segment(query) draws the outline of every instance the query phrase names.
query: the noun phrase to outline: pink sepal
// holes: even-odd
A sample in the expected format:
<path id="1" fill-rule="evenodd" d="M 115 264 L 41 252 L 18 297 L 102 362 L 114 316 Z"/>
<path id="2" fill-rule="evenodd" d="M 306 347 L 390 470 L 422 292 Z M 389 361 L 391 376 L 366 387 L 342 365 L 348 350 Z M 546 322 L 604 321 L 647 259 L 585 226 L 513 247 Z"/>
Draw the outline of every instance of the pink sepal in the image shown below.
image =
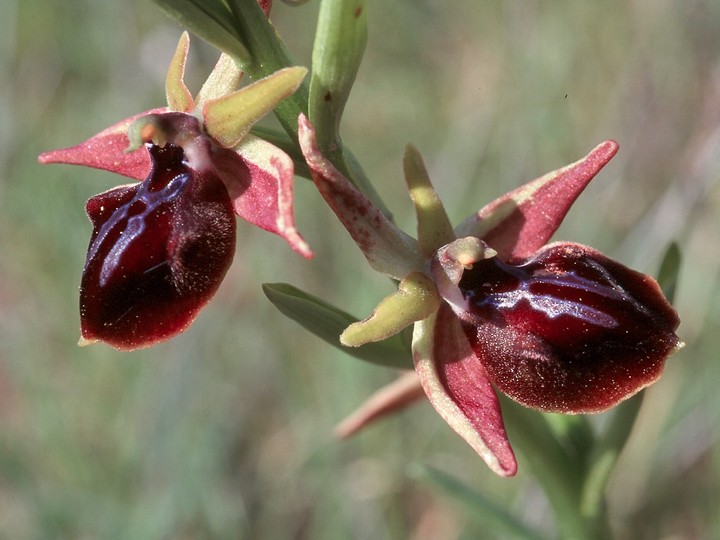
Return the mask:
<path id="1" fill-rule="evenodd" d="M 400 281 L 409 273 L 423 268 L 423 263 L 420 257 L 417 241 L 398 228 L 362 193 L 346 178 L 333 165 L 320 151 L 317 146 L 315 129 L 306 117 L 301 114 L 298 118 L 298 134 L 300 146 L 318 190 L 337 216 L 365 256 L 372 268 Z"/>
<path id="2" fill-rule="evenodd" d="M 125 152 L 129 145 L 129 140 L 127 134 L 129 126 L 137 119 L 147 115 L 167 112 L 168 108 L 157 108 L 137 114 L 116 123 L 76 146 L 46 152 L 40 155 L 38 159 L 41 164 L 58 163 L 80 165 L 112 172 L 140 181 L 146 178 L 150 171 L 151 165 L 150 158 L 146 148 L 142 147 L 132 152 Z"/>
<path id="3" fill-rule="evenodd" d="M 604 142 L 591 151 L 586 157 L 577 162 L 547 174 L 504 195 L 487 205 L 467 219 L 456 228 L 457 237 L 474 236 L 480 238 L 497 251 L 500 258 L 509 262 L 514 262 L 531 256 L 546 243 L 558 228 L 573 203 L 593 178 L 610 160 L 617 152 L 620 146 L 614 141 L 609 140 Z"/>
<path id="4" fill-rule="evenodd" d="M 336 436 L 342 438 L 350 437 L 376 421 L 410 406 L 426 396 L 417 375 L 413 370 L 400 375 L 397 379 L 376 391 L 356 410 L 337 425 L 334 431 Z"/>
<path id="5" fill-rule="evenodd" d="M 483 367 L 473 352 L 456 316 L 447 304 L 442 304 L 437 314 L 416 324 L 413 339 L 413 355 L 417 372 L 424 390 L 433 406 L 447 423 L 476 451 L 496 474 L 503 476 L 513 476 L 517 470 L 517 464 L 504 427 L 499 401 Z"/>
<path id="6" fill-rule="evenodd" d="M 297 252 L 308 259 L 314 255 L 308 246 L 295 227 L 293 203 L 293 186 L 294 170 L 292 159 L 280 149 L 265 141 L 253 136 L 248 136 L 234 149 L 217 148 L 212 160 L 215 165 L 228 190 L 236 214 L 247 221 L 265 230 L 280 236 Z"/>

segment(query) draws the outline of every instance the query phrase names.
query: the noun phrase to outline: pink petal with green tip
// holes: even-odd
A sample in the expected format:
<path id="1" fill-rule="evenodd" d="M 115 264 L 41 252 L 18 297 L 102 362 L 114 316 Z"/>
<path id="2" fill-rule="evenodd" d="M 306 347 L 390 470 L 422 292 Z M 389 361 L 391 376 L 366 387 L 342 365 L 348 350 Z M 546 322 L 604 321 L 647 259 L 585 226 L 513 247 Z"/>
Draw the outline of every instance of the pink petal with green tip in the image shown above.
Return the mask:
<path id="1" fill-rule="evenodd" d="M 413 355 L 417 372 L 424 390 L 434 407 L 444 420 L 476 451 L 496 474 L 503 476 L 513 476 L 517 470 L 517 464 L 505 430 L 498 399 L 483 367 L 473 351 L 461 327 L 458 319 L 447 304 L 442 304 L 437 314 L 416 324 L 413 339 Z"/>
<path id="2" fill-rule="evenodd" d="M 41 164 L 58 163 L 80 165 L 112 172 L 138 180 L 143 180 L 149 174 L 151 167 L 150 158 L 146 149 L 142 147 L 130 153 L 124 152 L 129 145 L 127 132 L 130 125 L 137 119 L 146 115 L 168 112 L 166 108 L 159 108 L 140 113 L 123 120 L 111 126 L 76 146 L 52 151 L 41 154 L 38 159 Z"/>
<path id="3" fill-rule="evenodd" d="M 394 413 L 398 412 L 424 398 L 425 394 L 415 371 L 410 371 L 400 375 L 397 379 L 373 393 L 360 407 L 336 426 L 334 432 L 337 437 L 347 438 L 357 433 L 372 423 Z"/>
<path id="4" fill-rule="evenodd" d="M 318 190 L 337 216 L 365 256 L 372 268 L 393 278 L 400 280 L 413 271 L 422 271 L 424 265 L 420 258 L 417 241 L 402 231 L 391 222 L 346 178 L 322 155 L 317 146 L 315 129 L 303 114 L 298 119 L 298 132 L 301 149 L 309 167 Z"/>
<path id="5" fill-rule="evenodd" d="M 263 229 L 280 236 L 297 252 L 307 258 L 311 258 L 313 253 L 296 229 L 293 206 L 293 186 L 294 168 L 291 158 L 281 150 L 266 141 L 249 135 L 235 150 L 218 148 L 213 155 L 213 162 L 221 176 L 231 197 L 236 215 Z"/>
<path id="6" fill-rule="evenodd" d="M 497 252 L 500 258 L 511 262 L 530 257 L 547 242 L 557 229 L 573 203 L 593 178 L 610 160 L 617 153 L 619 146 L 615 141 L 605 141 L 594 149 L 582 160 L 543 176 L 506 194 L 487 205 L 456 228 L 457 237 L 474 236 L 482 239 Z"/>

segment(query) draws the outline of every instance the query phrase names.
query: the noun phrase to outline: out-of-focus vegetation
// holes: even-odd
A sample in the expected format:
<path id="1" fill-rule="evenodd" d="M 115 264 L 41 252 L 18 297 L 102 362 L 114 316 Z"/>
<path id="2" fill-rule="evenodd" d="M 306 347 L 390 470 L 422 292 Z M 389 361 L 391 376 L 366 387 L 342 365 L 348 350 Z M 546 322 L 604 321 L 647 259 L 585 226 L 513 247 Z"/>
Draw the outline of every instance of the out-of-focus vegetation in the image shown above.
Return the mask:
<path id="1" fill-rule="evenodd" d="M 299 227 L 318 255 L 305 262 L 279 240 L 240 222 L 238 255 L 219 294 L 184 336 L 148 350 L 123 355 L 102 345 L 78 348 L 77 290 L 90 228 L 82 208 L 87 198 L 124 181 L 107 173 L 35 163 L 38 152 L 74 144 L 121 118 L 164 103 L 164 71 L 181 30 L 149 2 L 4 0 L 0 26 L 0 369 L 0 538 L 175 538 L 420 539 L 487 538 L 483 524 L 436 489 L 407 475 L 410 464 L 425 463 L 457 476 L 533 526 L 552 534 L 550 509 L 521 462 L 517 479 L 497 479 L 425 402 L 346 441 L 333 440 L 332 426 L 395 373 L 345 357 L 279 315 L 261 293 L 260 282 L 288 281 L 362 316 L 393 287 L 371 271 L 308 181 L 297 179 Z M 610 485 L 609 500 L 619 538 L 720 538 L 720 391 L 720 279 L 720 3 L 714 0 L 558 2 L 515 0 L 479 2 L 407 1 L 369 2 L 370 44 L 345 116 L 343 135 L 404 227 L 411 232 L 415 225 L 401 175 L 401 157 L 407 141 L 422 150 L 432 177 L 453 218 L 458 221 L 498 194 L 582 156 L 604 138 L 616 138 L 622 150 L 577 203 L 557 237 L 593 245 L 639 270 L 654 273 L 667 243 L 678 240 L 685 258 L 675 302 L 683 320 L 679 333 L 688 346 L 669 361 L 664 378 L 647 392 L 639 424 Z M 308 65 L 317 4 L 313 1 L 296 9 L 277 2 L 272 19 L 301 64 Z M 195 89 L 216 60 L 216 51 L 194 39 L 188 78 Z"/>

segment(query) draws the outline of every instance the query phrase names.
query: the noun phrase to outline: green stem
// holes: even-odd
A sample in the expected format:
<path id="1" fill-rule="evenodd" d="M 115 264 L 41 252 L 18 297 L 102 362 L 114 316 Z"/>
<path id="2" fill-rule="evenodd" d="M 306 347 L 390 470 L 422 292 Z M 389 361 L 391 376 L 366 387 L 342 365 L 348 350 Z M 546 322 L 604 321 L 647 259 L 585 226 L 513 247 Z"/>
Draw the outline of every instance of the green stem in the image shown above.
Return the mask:
<path id="1" fill-rule="evenodd" d="M 261 79 L 279 70 L 296 64 L 272 25 L 255 0 L 153 0 L 164 11 L 194 33 L 232 56 L 244 72 L 252 79 Z M 391 214 L 356 159 L 347 147 L 343 146 L 338 136 L 329 146 L 337 150 L 326 155 L 334 166 L 371 200 L 373 204 L 390 219 Z M 309 85 L 306 80 L 294 94 L 281 102 L 273 111 L 299 152 L 297 119 L 300 114 L 308 115 L 308 107 L 310 95 Z M 334 9 L 329 14 L 347 15 L 345 11 Z M 356 46 L 362 49 L 363 40 L 356 40 Z M 346 46 L 342 49 L 346 57 L 350 49 Z"/>
<path id="2" fill-rule="evenodd" d="M 281 39 L 268 19 L 260 8 L 256 0 L 230 0 L 229 4 L 232 11 L 237 32 L 243 36 L 244 43 L 253 61 L 241 64 L 242 69 L 253 79 L 262 78 L 280 69 L 296 65 Z M 337 137 L 334 146 L 338 151 L 330 153 L 327 157 L 339 171 L 349 179 L 387 216 L 391 215 L 383 201 L 350 151 L 342 145 L 341 140 Z M 310 92 L 308 83 L 304 82 L 294 94 L 279 104 L 274 111 L 281 124 L 296 144 L 298 136 L 297 118 L 301 113 L 307 116 Z"/>
<path id="3" fill-rule="evenodd" d="M 438 487 L 464 505 L 469 511 L 470 518 L 483 525 L 484 530 L 490 530 L 502 534 L 503 538 L 508 537 L 523 540 L 543 540 L 543 536 L 528 528 L 513 515 L 508 512 L 494 501 L 481 493 L 474 490 L 458 479 L 432 467 L 414 465 L 409 470 L 409 474 L 434 485 Z"/>
<path id="4" fill-rule="evenodd" d="M 580 498 L 580 511 L 590 521 L 601 519 L 606 510 L 605 491 L 609 479 L 619 456 L 631 433 L 641 407 L 644 393 L 642 393 L 617 406 L 612 421 L 605 434 L 598 442 L 589 457 L 585 475 L 585 479 Z"/>
<path id="5" fill-rule="evenodd" d="M 580 463 L 586 463 L 587 457 L 595 442 L 595 437 L 592 429 L 586 417 L 582 415 L 568 415 L 557 413 L 548 413 L 543 416 L 554 435 L 572 458 Z"/>
<path id="6" fill-rule="evenodd" d="M 607 516 L 604 512 L 591 517 L 583 514 L 580 505 L 580 498 L 583 486 L 584 468 L 582 461 L 576 456 L 569 454 L 553 433 L 545 418 L 541 414 L 525 408 L 507 399 L 502 400 L 503 413 L 512 443 L 522 454 L 537 480 L 546 494 L 555 514 L 559 534 L 562 539 L 583 540 L 606 540 L 610 537 Z"/>
<path id="7" fill-rule="evenodd" d="M 317 141 L 320 150 L 326 155 L 343 150 L 338 144 L 340 121 L 364 53 L 367 39 L 367 22 L 365 0 L 323 0 L 320 5 L 312 57 L 312 72 L 308 110 L 310 119 L 316 129 Z"/>

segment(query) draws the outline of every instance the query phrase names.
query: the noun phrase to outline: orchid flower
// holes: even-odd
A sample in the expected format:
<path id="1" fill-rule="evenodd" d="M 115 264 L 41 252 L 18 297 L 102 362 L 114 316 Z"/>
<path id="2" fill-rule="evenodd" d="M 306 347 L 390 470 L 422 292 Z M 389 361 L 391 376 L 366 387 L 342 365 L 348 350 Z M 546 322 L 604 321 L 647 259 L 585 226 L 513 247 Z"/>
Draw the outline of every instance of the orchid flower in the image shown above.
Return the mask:
<path id="1" fill-rule="evenodd" d="M 412 352 L 416 376 L 405 375 L 370 399 L 366 406 L 339 428 L 343 435 L 356 430 L 376 418 L 425 394 L 442 418 L 480 455 L 492 470 L 503 477 L 516 474 L 517 464 L 504 427 L 499 401 L 494 387 L 525 406 L 542 411 L 575 414 L 605 411 L 659 379 L 668 355 L 683 345 L 674 333 L 680 321 L 653 278 L 630 269 L 585 245 L 561 242 L 546 244 L 586 185 L 618 151 L 617 143 L 607 140 L 581 160 L 505 194 L 453 228 L 431 184 L 419 153 L 409 146 L 404 161 L 405 176 L 418 218 L 417 240 L 396 227 L 318 151 L 313 126 L 302 116 L 299 120 L 300 145 L 318 189 L 363 252 L 371 267 L 399 282 L 398 291 L 383 300 L 367 319 L 350 325 L 339 338 L 345 346 L 355 347 L 385 339 L 414 323 Z"/>
<path id="2" fill-rule="evenodd" d="M 235 215 L 283 238 L 297 253 L 310 258 L 312 253 L 295 228 L 293 208 L 293 162 L 289 156 L 271 144 L 248 134 L 251 126 L 299 87 L 308 70 L 300 67 L 286 68 L 238 90 L 242 74 L 231 57 L 223 54 L 195 99 L 183 82 L 189 46 L 188 33 L 183 34 L 173 57 L 166 78 L 167 107 L 142 112 L 117 123 L 76 146 L 44 153 L 39 158 L 40 163 L 65 163 L 107 170 L 132 178 L 138 182 L 114 188 L 88 200 L 86 207 L 93 229 L 80 289 L 81 344 L 102 341 L 124 351 L 149 346 L 183 332 L 216 292 L 232 260 L 235 248 Z"/>

